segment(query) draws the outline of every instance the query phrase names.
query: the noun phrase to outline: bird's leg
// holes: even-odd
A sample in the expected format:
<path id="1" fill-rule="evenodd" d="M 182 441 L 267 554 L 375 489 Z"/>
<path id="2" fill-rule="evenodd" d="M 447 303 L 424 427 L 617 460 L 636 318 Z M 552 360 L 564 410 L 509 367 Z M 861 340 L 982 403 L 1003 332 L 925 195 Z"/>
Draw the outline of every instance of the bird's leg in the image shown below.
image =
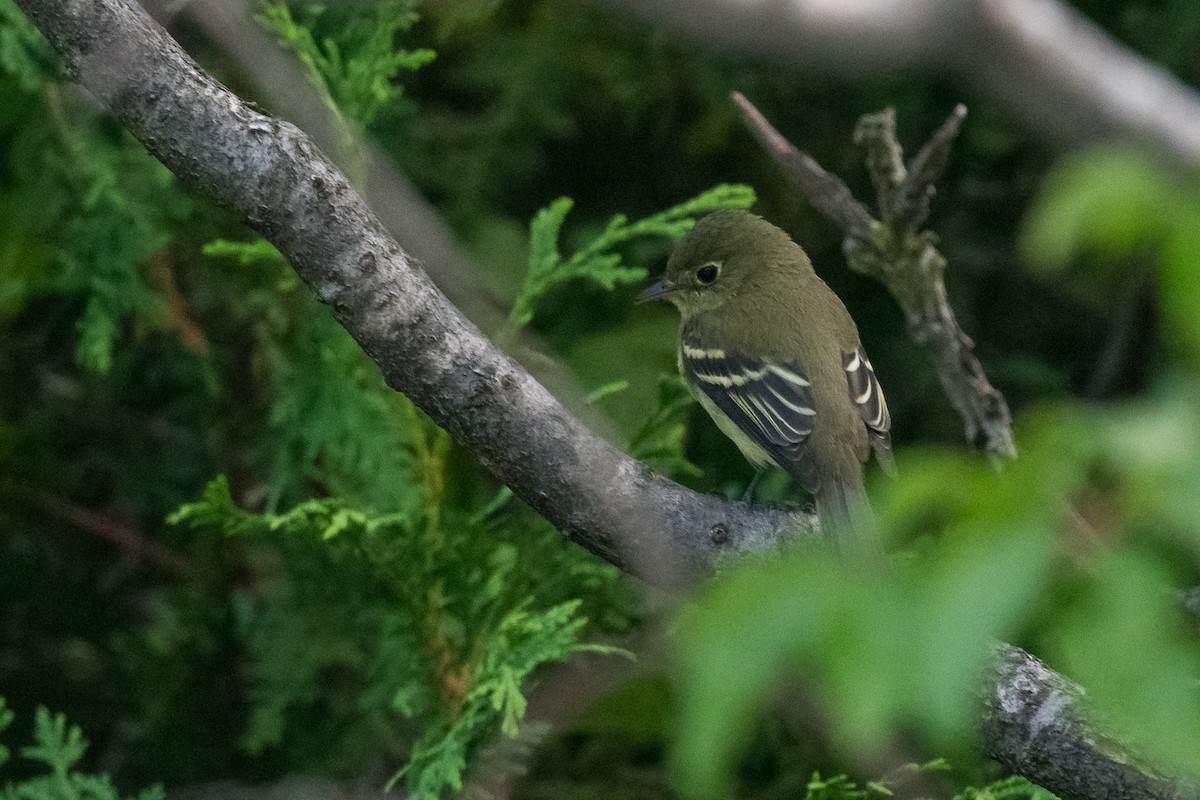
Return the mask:
<path id="1" fill-rule="evenodd" d="M 741 502 L 746 503 L 750 503 L 753 497 L 754 491 L 764 475 L 768 471 L 769 467 L 763 466 L 755 467 L 755 472 L 742 497 Z"/>

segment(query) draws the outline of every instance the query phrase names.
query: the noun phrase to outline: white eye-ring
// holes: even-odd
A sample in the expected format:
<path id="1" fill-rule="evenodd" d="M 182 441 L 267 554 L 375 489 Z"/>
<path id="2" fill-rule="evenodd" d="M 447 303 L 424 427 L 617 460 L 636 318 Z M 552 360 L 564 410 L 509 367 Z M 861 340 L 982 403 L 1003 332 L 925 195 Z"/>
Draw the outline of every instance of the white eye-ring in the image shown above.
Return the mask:
<path id="1" fill-rule="evenodd" d="M 694 273 L 696 282 L 702 286 L 708 286 L 715 282 L 720 272 L 720 263 L 716 262 L 709 262 L 699 267 Z"/>

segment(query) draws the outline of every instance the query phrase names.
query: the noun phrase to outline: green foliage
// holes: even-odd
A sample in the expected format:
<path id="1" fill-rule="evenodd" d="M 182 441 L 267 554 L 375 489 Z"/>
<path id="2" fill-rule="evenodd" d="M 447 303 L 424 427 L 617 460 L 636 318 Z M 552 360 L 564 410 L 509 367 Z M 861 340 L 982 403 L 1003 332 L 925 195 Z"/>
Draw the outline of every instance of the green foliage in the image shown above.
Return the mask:
<path id="1" fill-rule="evenodd" d="M 914 779 L 936 773 L 949 773 L 952 769 L 943 759 L 938 759 L 925 764 L 909 764 L 880 779 L 860 786 L 844 774 L 822 779 L 820 772 L 814 772 L 806 785 L 805 800 L 876 800 L 911 794 L 911 785 Z M 1020 776 L 1011 776 L 980 787 L 967 786 L 953 796 L 953 800 L 1058 800 L 1054 794 Z"/>
<path id="2" fill-rule="evenodd" d="M 97 119 L 85 125 L 70 124 L 66 117 L 79 101 L 42 73 L 30 71 L 28 62 L 19 74 L 21 86 L 31 88 L 37 75 L 36 93 L 20 101 L 27 115 L 2 166 L 17 179 L 0 187 L 0 211 L 11 223 L 11 232 L 0 251 L 0 306 L 15 310 L 40 297 L 70 295 L 81 304 L 75 323 L 79 334 L 76 357 L 81 366 L 103 373 L 111 369 L 114 349 L 133 330 L 163 326 L 164 307 L 154 273 L 169 269 L 170 259 L 166 249 L 173 226 L 188 215 L 191 205 L 177 192 L 171 174 L 124 133 L 115 133 Z M 47 241 L 62 242 L 62 247 L 52 250 L 46 247 Z M 0 31 L 14 32 L 0 20 Z"/>
<path id="3" fill-rule="evenodd" d="M 1168 341 L 1176 347 L 1176 369 L 1142 400 L 1103 409 L 1068 403 L 1023 414 L 1016 431 L 1023 457 L 1001 475 L 973 460 L 943 452 L 909 453 L 901 479 L 878 488 L 876 504 L 895 539 L 911 548 L 892 571 L 863 580 L 819 553 L 804 551 L 749 563 L 716 580 L 681 619 L 678 674 L 681 703 L 674 754 L 681 786 L 690 794 L 709 796 L 727 787 L 736 747 L 775 688 L 798 675 L 823 704 L 836 746 L 860 757 L 885 746 L 897 729 L 919 732 L 937 751 L 951 750 L 973 722 L 972 690 L 995 640 L 1034 641 L 1036 651 L 1085 687 L 1102 730 L 1170 771 L 1196 774 L 1200 761 L 1200 647 L 1182 615 L 1176 592 L 1194 582 L 1200 560 L 1200 511 L 1194 499 L 1200 489 L 1200 415 L 1195 406 L 1200 349 L 1194 264 L 1200 263 L 1200 241 L 1194 234 L 1198 194 L 1137 159 L 1102 153 L 1067 164 L 1051 180 L 1029 223 L 1026 251 L 1042 265 L 1061 270 L 1082 252 L 1114 259 L 1137 251 L 1158 259 Z"/>
<path id="4" fill-rule="evenodd" d="M 509 325 L 512 333 L 532 321 L 535 304 L 553 288 L 570 281 L 584 278 L 606 289 L 643 281 L 648 273 L 644 268 L 623 266 L 621 254 L 612 250 L 636 238 L 655 235 L 679 240 L 695 223 L 694 217 L 721 208 L 746 208 L 753 204 L 755 197 L 752 188 L 738 185 L 721 185 L 674 207 L 632 223 L 623 215 L 614 216 L 599 235 L 564 260 L 559 251 L 560 230 L 574 202 L 564 196 L 538 212 L 531 224 L 528 269 L 509 315 Z"/>
<path id="5" fill-rule="evenodd" d="M 288 569 L 265 583 L 244 631 L 251 662 L 253 710 L 244 742 L 253 753 L 281 743 L 300 712 L 336 691 L 346 695 L 351 716 L 338 724 L 369 724 L 399 739 L 407 729 L 419 732 L 401 772 L 412 797 L 437 798 L 447 789 L 459 790 L 470 759 L 495 735 L 518 736 L 529 682 L 538 667 L 584 650 L 615 652 L 581 642 L 587 620 L 581 613 L 582 599 L 563 599 L 580 590 L 596 599 L 611 587 L 615 572 L 561 546 L 549 530 L 516 530 L 440 508 L 439 487 L 444 435 L 430 428 L 421 508 L 414 516 L 369 514 L 332 499 L 307 501 L 282 514 L 252 514 L 236 507 L 224 477 L 210 484 L 202 500 L 182 507 L 170 521 L 276 544 Z"/>
<path id="6" fill-rule="evenodd" d="M 1200 441 L 1195 408 L 1182 408 L 1189 384 L 1168 407 L 1099 411 L 1070 405 L 1025 417 L 1017 430 L 1023 457 L 1000 476 L 965 456 L 910 453 L 901 479 L 880 489 L 877 504 L 891 532 L 914 545 L 912 553 L 887 573 L 874 576 L 850 575 L 822 553 L 804 551 L 747 564 L 716 581 L 681 619 L 678 676 L 682 710 L 677 722 L 676 759 L 681 785 L 690 794 L 709 796 L 726 785 L 736 746 L 773 689 L 792 676 L 801 676 L 828 714 L 831 738 L 844 752 L 864 755 L 884 746 L 897 727 L 920 732 L 938 752 L 952 751 L 974 722 L 973 690 L 995 642 L 1037 637 L 1050 661 L 1085 686 L 1108 731 L 1172 768 L 1195 771 L 1200 765 L 1193 743 L 1200 740 L 1200 650 L 1188 631 L 1173 593 L 1189 570 L 1169 567 L 1165 552 L 1186 552 L 1185 564 L 1197 564 L 1200 548 L 1194 517 L 1177 507 L 1200 476 Z M 1104 504 L 1101 530 L 1081 521 L 1064 541 L 1057 532 L 1071 516 L 1071 502 L 1099 501 L 1098 476 L 1115 504 Z M 1103 550 L 1091 545 L 1073 561 L 1064 558 L 1064 547 L 1091 541 L 1121 543 Z M 1132 448 L 1131 419 L 1152 437 Z M 1142 495 L 1140 488 L 1161 481 L 1159 490 Z M 1152 464 L 1130 457 L 1141 450 Z"/>
<path id="7" fill-rule="evenodd" d="M 1050 568 L 1051 544 L 1042 533 L 1013 520 L 944 540 L 896 573 L 865 580 L 848 574 L 825 553 L 807 551 L 743 566 L 715 583 L 681 619 L 677 680 L 681 710 L 677 722 L 676 757 L 680 784 L 686 794 L 712 796 L 725 787 L 738 742 L 744 740 L 765 697 L 789 675 L 803 674 L 828 712 L 831 739 L 841 748 L 868 752 L 883 745 L 897 722 L 921 731 L 943 749 L 968 733 L 973 711 L 972 692 L 995 639 L 1014 632 L 1016 619 L 1031 608 Z"/>
<path id="8" fill-rule="evenodd" d="M 15 716 L 11 710 L 7 708 L 6 700 L 0 695 L 0 733 L 2 733 L 11 726 Z M 9 760 L 11 753 L 8 748 L 0 743 L 0 767 L 3 767 L 5 763 Z"/>
<path id="9" fill-rule="evenodd" d="M 272 500 L 296 496 L 309 486 L 323 486 L 342 497 L 359 499 L 386 509 L 410 509 L 417 498 L 412 489 L 414 464 L 409 457 L 409 425 L 415 413 L 410 404 L 385 385 L 377 368 L 329 314 L 306 295 L 302 297 L 309 313 L 292 318 L 279 339 L 265 339 L 263 356 L 274 390 L 269 421 L 275 435 L 271 460 Z"/>
<path id="10" fill-rule="evenodd" d="M 185 216 L 190 206 L 175 190 L 172 175 L 124 133 L 115 134 L 96 118 L 81 126 L 67 121 L 79 102 L 62 89 L 49 45 L 9 0 L 0 0 L 0 100 L 12 103 L 23 117 L 0 169 L 16 179 L 0 183 L 0 212 L 12 230 L 0 250 L 0 307 L 15 308 L 46 294 L 69 293 L 79 298 L 82 308 L 75 322 L 79 335 L 76 357 L 82 366 L 104 373 L 111 368 L 114 348 L 132 326 L 160 326 L 164 309 L 146 271 L 148 260 L 168 244 L 170 227 Z M 64 243 L 53 253 L 44 246 L 47 240 Z M 22 94 L 18 96 L 7 87 L 16 86 Z"/>
<path id="11" fill-rule="evenodd" d="M 865 800 L 873 794 L 866 789 L 860 788 L 845 775 L 838 775 L 828 779 L 822 779 L 819 772 L 814 772 L 806 787 L 805 800 Z M 877 794 L 886 794 L 882 791 Z"/>
<path id="12" fill-rule="evenodd" d="M 13 79 L 21 90 L 28 93 L 38 92 L 45 80 L 55 77 L 55 57 L 47 42 L 11 0 L 0 0 L 0 74 Z"/>
<path id="13" fill-rule="evenodd" d="M 260 238 L 249 242 L 244 242 L 219 239 L 209 242 L 202 247 L 203 255 L 215 258 L 230 258 L 236 260 L 239 266 L 246 267 L 261 265 L 266 266 L 273 264 L 286 267 L 286 262 L 281 253 L 269 242 L 265 239 Z M 289 270 L 288 275 L 293 275 Z"/>
<path id="14" fill-rule="evenodd" d="M 1082 279 L 1096 281 L 1095 272 L 1110 270 L 1135 255 L 1157 261 L 1157 280 L 1166 340 L 1175 351 L 1174 368 L 1185 374 L 1168 377 L 1145 400 L 1102 412 L 1073 411 L 1065 420 L 1091 441 L 1114 507 L 1106 508 L 1102 538 L 1114 537 L 1132 544 L 1097 556 L 1092 582 L 1078 588 L 1060 629 L 1049 637 L 1057 657 L 1089 688 L 1089 697 L 1118 730 L 1149 749 L 1166 763 L 1194 771 L 1200 766 L 1193 743 L 1200 739 L 1196 685 L 1200 662 L 1193 642 L 1186 637 L 1169 587 L 1191 579 L 1200 549 L 1195 492 L 1200 483 L 1200 418 L 1192 403 L 1200 361 L 1200 283 L 1195 266 L 1200 260 L 1200 236 L 1195 221 L 1200 212 L 1200 183 L 1180 181 L 1143 157 L 1114 151 L 1097 151 L 1066 160 L 1047 179 L 1040 202 L 1031 212 L 1025 234 L 1028 258 L 1036 266 L 1060 272 L 1089 256 L 1093 267 Z M 1183 561 L 1147 553 L 1135 544 L 1146 536 L 1167 540 L 1184 555 Z"/>
<path id="15" fill-rule="evenodd" d="M 317 486 L 347 500 L 385 509 L 409 509 L 417 502 L 407 440 L 412 408 L 383 383 L 376 367 L 330 315 L 305 292 L 298 292 L 296 279 L 273 246 L 261 239 L 248 243 L 217 240 L 204 245 L 204 255 L 235 259 L 241 266 L 261 266 L 279 274 L 277 286 L 291 297 L 282 301 L 271 292 L 254 294 L 261 315 L 257 328 L 261 362 L 273 386 L 269 422 L 275 436 L 271 439 L 269 505 L 298 498 Z M 389 0 L 364 8 L 330 9 L 318 4 L 302 4 L 297 17 L 287 2 L 266 2 L 257 18 L 300 58 L 309 78 L 342 125 L 351 146 L 381 110 L 399 100 L 403 87 L 394 80 L 401 69 L 414 70 L 434 59 L 433 50 L 397 48 L 395 40 L 418 20 L 411 0 Z"/>
<path id="16" fill-rule="evenodd" d="M 1194 268 L 1200 255 L 1200 227 L 1194 222 L 1200 214 L 1200 184 L 1193 178 L 1185 183 L 1142 155 L 1119 151 L 1095 151 L 1067 158 L 1048 176 L 1037 204 L 1030 211 L 1023 237 L 1023 248 L 1029 264 L 1052 273 L 1061 273 L 1084 256 L 1092 256 L 1091 269 L 1074 282 L 1085 286 L 1105 281 L 1133 256 L 1142 255 L 1159 261 L 1158 286 L 1165 321 L 1173 343 L 1187 349 L 1192 363 L 1200 352 L 1200 319 L 1195 303 L 1200 294 L 1200 273 Z"/>
<path id="17" fill-rule="evenodd" d="M 1132 153 L 1112 151 L 1077 155 L 1060 163 L 1048 177 L 1038 202 L 1029 212 L 1023 244 L 1025 255 L 1030 264 L 1053 270 L 1064 270 L 1083 250 L 1099 251 L 1111 263 L 1156 239 L 1171 223 L 1176 191 L 1166 176 L 1147 159 Z"/>
<path id="18" fill-rule="evenodd" d="M 660 376 L 656 408 L 632 437 L 629 444 L 629 453 L 661 474 L 679 477 L 696 476 L 701 473 L 700 469 L 688 460 L 685 453 L 686 425 L 686 414 L 696 401 L 682 378 L 676 372 Z"/>
<path id="19" fill-rule="evenodd" d="M 914 779 L 937 773 L 950 773 L 950 766 L 941 758 L 924 764 L 906 764 L 883 777 L 860 786 L 846 775 L 842 774 L 827 778 L 822 778 L 819 772 L 813 772 L 806 785 L 805 800 L 867 800 L 867 798 L 883 798 L 892 797 L 903 790 L 908 788 Z M 960 800 L 961 794 L 954 799 Z"/>
<path id="20" fill-rule="evenodd" d="M 352 132 L 359 133 L 370 124 L 384 107 L 396 101 L 402 93 L 402 86 L 394 81 L 400 70 L 416 70 L 434 59 L 434 51 L 427 49 L 410 50 L 396 47 L 396 39 L 417 21 L 414 0 L 387 0 L 347 9 L 331 10 L 322 5 L 307 3 L 301 6 L 298 20 L 287 3 L 278 0 L 266 3 L 257 18 L 263 25 L 276 34 L 281 44 L 294 51 L 305 67 L 310 81 L 316 86 L 329 109 L 350 126 Z"/>
<path id="21" fill-rule="evenodd" d="M 189 204 L 175 192 L 173 178 L 168 171 L 125 138 L 117 145 L 72 143 L 71 149 L 83 183 L 82 207 L 69 218 L 64 231 L 71 247 L 61 255 L 62 281 L 83 286 L 88 298 L 78 325 L 80 338 L 76 356 L 82 365 L 104 373 L 111 368 L 113 350 L 129 320 L 145 319 L 157 323 L 163 312 L 160 298 L 143 271 L 145 263 L 169 243 L 168 228 L 172 220 L 185 214 Z"/>
<path id="22" fill-rule="evenodd" d="M 0 788 L 0 800 L 120 800 L 120 796 L 107 776 L 91 776 L 74 771 L 86 751 L 87 743 L 78 727 L 67 725 L 64 714 L 53 715 L 42 706 L 36 710 L 33 736 L 34 744 L 21 749 L 21 755 L 26 759 L 40 764 L 48 774 L 14 783 L 10 782 Z M 139 793 L 130 800 L 162 800 L 164 794 L 161 787 L 156 786 Z M 5 708 L 4 698 L 0 697 L 0 732 L 8 727 L 13 719 L 12 713 Z M 8 759 L 8 751 L 0 746 L 0 768 Z"/>
<path id="23" fill-rule="evenodd" d="M 1043 788 L 1034 784 L 1020 776 L 1011 776 L 982 787 L 967 787 L 962 791 L 955 795 L 954 800 L 1057 800 L 1057 796 Z"/>
<path id="24" fill-rule="evenodd" d="M 2 129 L 14 120 L 0 121 L 0 136 L 12 136 L 12 144 L 0 165 L 0 171 L 16 179 L 0 183 L 0 213 L 11 230 L 0 250 L 0 307 L 15 308 L 45 294 L 72 293 L 82 304 L 76 323 L 79 335 L 76 357 L 82 366 L 104 373 L 111 368 L 114 348 L 133 326 L 155 327 L 161 323 L 163 307 L 146 271 L 147 261 L 167 245 L 171 226 L 186 215 L 190 205 L 175 191 L 172 175 L 126 135 L 113 132 L 95 118 L 80 126 L 67 121 L 79 101 L 62 90 L 51 48 L 10 0 L 0 0 L 0 100 L 16 108 L 21 124 L 12 135 Z M 64 247 L 52 252 L 45 247 L 45 241 L 63 242 Z"/>
<path id="25" fill-rule="evenodd" d="M 385 385 L 377 368 L 323 306 L 303 289 L 276 249 L 262 239 L 247 243 L 218 240 L 204 245 L 204 255 L 233 259 L 242 267 L 251 267 L 258 287 L 243 300 L 255 331 L 258 363 L 271 387 L 268 423 L 271 433 L 266 460 L 270 476 L 267 505 L 294 501 L 315 487 L 349 500 L 388 510 L 411 509 L 417 501 L 409 436 L 415 412 L 408 402 Z"/>
<path id="26" fill-rule="evenodd" d="M 1117 254 L 1159 260 L 1171 361 L 1139 351 L 1155 377 L 1153 393 L 1100 413 L 1070 405 L 1024 421 L 1020 444 L 1033 465 L 1000 479 L 969 459 L 908 449 L 912 439 L 959 441 L 959 425 L 883 294 L 844 278 L 836 236 L 820 226 L 745 134 L 727 92 L 742 89 L 793 139 L 827 165 L 847 164 L 848 133 L 861 110 L 896 104 L 901 124 L 927 131 L 954 97 L 908 81 L 849 85 L 760 63 L 720 58 L 592 8 L 536 1 L 432 4 L 416 28 L 409 3 L 266 6 L 263 20 L 298 56 L 350 140 L 368 125 L 489 270 L 474 277 L 496 297 L 512 297 L 530 267 L 511 326 L 536 322 L 549 351 L 571 364 L 644 462 L 669 475 L 727 475 L 744 468 L 738 455 L 684 425 L 692 400 L 673 376 L 669 310 L 631 309 L 624 295 L 562 291 L 576 277 L 602 288 L 640 280 L 660 244 L 646 223 L 605 222 L 616 208 L 637 218 L 725 179 L 754 183 L 765 214 L 795 232 L 853 311 L 885 383 L 895 418 L 903 478 L 877 494 L 896 541 L 914 560 L 874 587 L 796 555 L 749 565 L 762 579 L 710 635 L 684 626 L 686 648 L 710 647 L 724 674 L 698 673 L 712 691 L 671 696 L 669 687 L 627 698 L 621 713 L 644 724 L 615 751 L 598 750 L 596 729 L 547 741 L 573 786 L 547 788 L 545 758 L 517 792 L 526 797 L 662 797 L 661 732 L 676 710 L 706 726 L 716 714 L 743 725 L 779 681 L 811 676 L 838 743 L 893 734 L 933 752 L 958 747 L 965 684 L 989 635 L 1013 636 L 1087 686 L 1109 729 L 1170 760 L 1189 762 L 1194 654 L 1171 604 L 1170 588 L 1194 583 L 1198 427 L 1192 375 L 1198 246 L 1194 190 L 1143 161 L 1080 166 L 1056 200 L 1048 188 L 1044 230 L 1030 249 L 1053 259 L 1036 291 L 1010 273 L 1012 232 L 1049 151 L 1003 109 L 978 96 L 937 212 L 955 268 L 954 300 L 996 383 L 1017 400 L 1064 394 L 1091 370 L 1119 269 L 1100 270 Z M 447 792 L 492 759 L 514 768 L 537 740 L 520 716 L 542 663 L 570 656 L 599 632 L 625 632 L 641 612 L 612 570 L 564 542 L 395 394 L 266 242 L 237 243 L 247 232 L 221 213 L 182 201 L 168 175 L 74 89 L 63 91 L 50 49 L 9 0 L 0 0 L 0 524 L 0 588 L 21 595 L 0 603 L 0 679 L 32 707 L 44 690 L 105 742 L 117 782 L 263 781 L 299 771 L 356 779 L 407 762 L 403 781 L 425 797 Z M 1159 16 L 1120 3 L 1108 12 L 1173 54 L 1180 72 L 1194 59 L 1195 4 L 1176 0 Z M 757 796 L 799 796 L 814 768 L 836 775 L 845 763 L 773 740 L 754 753 L 765 762 L 786 749 L 795 793 L 767 785 Z M 164 529 L 160 520 L 218 471 L 231 476 L 179 518 L 204 530 Z M 809 793 L 849 800 L 893 784 L 815 778 Z M 960 800 L 1040 797 L 1016 779 L 961 791 Z M 577 197 L 566 232 L 564 200 L 537 216 L 530 254 L 523 224 L 547 196 Z M 247 86 L 207 44 L 193 54 L 230 86 Z M 425 64 L 435 44 L 439 60 L 405 83 L 421 114 L 399 102 L 398 71 Z M 178 316 L 188 314 L 208 349 L 175 347 Z M 1092 528 L 1063 523 L 1068 495 Z M 718 615 L 719 585 L 691 613 Z M 185 566 L 165 569 L 154 555 L 164 550 Z M 777 631 L 780 642 L 753 638 L 760 627 Z M 103 536 L 131 535 L 119 553 Z M 687 221 L 659 219 L 677 237 Z"/>
<path id="27" fill-rule="evenodd" d="M 408 775 L 407 789 L 414 798 L 437 798 L 446 787 L 461 792 L 469 760 L 495 729 L 498 719 L 501 733 L 512 739 L 522 735 L 518 723 L 524 715 L 526 704 L 523 688 L 533 670 L 547 661 L 563 660 L 573 653 L 585 650 L 613 653 L 620 652 L 612 648 L 579 644 L 578 638 L 585 621 L 577 615 L 578 601 L 570 601 L 534 614 L 522 607 L 511 610 L 498 626 L 472 676 L 472 687 L 463 700 L 461 712 L 448 732 L 432 726 L 414 745 L 409 764 L 393 780 Z"/>

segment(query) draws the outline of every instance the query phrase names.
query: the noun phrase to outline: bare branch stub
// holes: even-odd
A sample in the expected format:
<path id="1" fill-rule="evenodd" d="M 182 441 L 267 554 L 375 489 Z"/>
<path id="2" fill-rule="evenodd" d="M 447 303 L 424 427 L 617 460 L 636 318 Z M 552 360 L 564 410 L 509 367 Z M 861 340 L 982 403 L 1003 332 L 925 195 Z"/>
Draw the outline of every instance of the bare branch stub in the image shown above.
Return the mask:
<path id="1" fill-rule="evenodd" d="M 899 205 L 896 216 L 905 221 L 910 230 L 915 231 L 921 227 L 928 217 L 930 201 L 935 193 L 935 185 L 943 173 L 948 162 L 951 145 L 956 137 L 967 114 L 966 105 L 959 104 L 912 161 L 898 198 Z"/>
<path id="2" fill-rule="evenodd" d="M 962 418 L 967 440 L 994 457 L 1015 458 L 1010 412 L 1003 395 L 990 384 L 973 350 L 973 342 L 961 329 L 950 306 L 944 284 L 946 260 L 936 247 L 936 235 L 921 228 L 927 217 L 935 182 L 945 169 L 950 147 L 966 115 L 966 106 L 959 105 L 907 168 L 895 132 L 895 117 L 892 109 L 860 118 L 853 140 L 864 149 L 866 165 L 876 189 L 879 220 L 872 216 L 865 205 L 856 200 L 846 185 L 785 139 L 745 97 L 736 91 L 732 97 L 749 129 L 796 186 L 816 208 L 844 229 L 843 247 L 850 268 L 881 280 L 904 311 L 910 335 L 929 355 L 946 394 Z"/>
<path id="3" fill-rule="evenodd" d="M 878 211 L 882 222 L 890 228 L 897 227 L 896 215 L 900 188 L 905 182 L 908 173 L 903 161 L 903 152 L 895 133 L 895 111 L 888 108 L 875 114 L 865 115 L 859 119 L 853 134 L 853 141 L 864 151 L 865 165 L 876 191 Z"/>
<path id="4" fill-rule="evenodd" d="M 799 151 L 779 133 L 741 93 L 733 92 L 732 97 L 741 112 L 748 127 L 763 147 L 783 169 L 788 176 L 811 200 L 820 211 L 849 233 L 868 238 L 873 221 L 866 206 L 855 199 L 849 189 L 840 179 L 824 170 L 812 157 Z"/>

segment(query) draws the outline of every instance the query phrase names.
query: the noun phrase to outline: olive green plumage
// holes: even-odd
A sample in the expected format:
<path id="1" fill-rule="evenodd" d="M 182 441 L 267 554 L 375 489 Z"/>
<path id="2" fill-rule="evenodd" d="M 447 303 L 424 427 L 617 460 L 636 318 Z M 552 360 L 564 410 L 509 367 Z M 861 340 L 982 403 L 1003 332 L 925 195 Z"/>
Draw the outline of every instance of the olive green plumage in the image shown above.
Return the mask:
<path id="1" fill-rule="evenodd" d="M 814 494 L 823 523 L 847 521 L 863 490 L 862 469 L 872 447 L 884 466 L 890 465 L 890 421 L 884 397 L 861 345 L 856 327 L 842 302 L 815 273 L 805 252 L 782 230 L 745 210 L 721 210 L 701 219 L 671 255 L 662 281 L 643 292 L 643 299 L 660 297 L 673 303 L 682 314 L 678 365 L 700 402 L 749 460 L 760 466 L 773 463 L 785 469 Z"/>

